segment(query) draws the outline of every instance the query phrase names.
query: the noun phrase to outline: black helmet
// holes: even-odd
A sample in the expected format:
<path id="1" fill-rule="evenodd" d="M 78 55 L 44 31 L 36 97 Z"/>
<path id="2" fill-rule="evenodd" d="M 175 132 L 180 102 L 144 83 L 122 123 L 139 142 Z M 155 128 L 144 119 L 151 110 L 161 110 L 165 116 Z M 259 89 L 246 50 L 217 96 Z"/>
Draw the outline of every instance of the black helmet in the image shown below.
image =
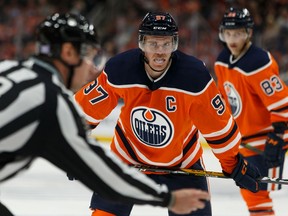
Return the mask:
<path id="1" fill-rule="evenodd" d="M 235 8 L 231 7 L 228 11 L 226 11 L 223 17 L 220 25 L 220 29 L 227 29 L 248 28 L 253 28 L 254 24 L 253 20 L 249 12 L 246 8 L 240 9 Z"/>
<path id="2" fill-rule="evenodd" d="M 152 12 L 148 12 L 142 21 L 139 28 L 139 34 L 142 35 L 152 35 L 171 36 L 178 35 L 178 29 L 177 25 L 172 16 L 168 13 L 158 12 L 159 13 Z"/>
<path id="3" fill-rule="evenodd" d="M 228 11 L 226 11 L 222 19 L 219 29 L 219 38 L 222 42 L 226 43 L 224 35 L 223 36 L 224 29 L 234 29 L 245 28 L 247 35 L 247 39 L 250 39 L 251 35 L 252 34 L 250 34 L 253 28 L 254 24 L 253 20 L 249 12 L 246 8 L 240 9 L 235 8 L 231 7 Z"/>
<path id="4" fill-rule="evenodd" d="M 79 45 L 83 43 L 91 44 L 99 47 L 99 43 L 97 35 L 93 25 L 89 24 L 88 20 L 84 16 L 68 13 L 63 14 L 55 13 L 52 15 L 47 17 L 44 21 L 40 23 L 36 31 L 37 42 L 38 41 L 40 45 L 39 47 L 39 51 L 41 54 L 45 54 L 53 56 L 58 54 L 52 53 L 56 51 L 52 47 L 58 46 L 65 42 L 71 42 L 78 47 L 80 47 Z"/>
<path id="5" fill-rule="evenodd" d="M 150 12 L 145 15 L 139 27 L 138 34 L 139 32 L 138 43 L 139 47 L 144 51 L 144 36 L 146 35 L 167 36 L 173 36 L 173 51 L 177 50 L 178 44 L 178 27 L 175 21 L 172 16 L 168 13 L 164 12 Z"/>

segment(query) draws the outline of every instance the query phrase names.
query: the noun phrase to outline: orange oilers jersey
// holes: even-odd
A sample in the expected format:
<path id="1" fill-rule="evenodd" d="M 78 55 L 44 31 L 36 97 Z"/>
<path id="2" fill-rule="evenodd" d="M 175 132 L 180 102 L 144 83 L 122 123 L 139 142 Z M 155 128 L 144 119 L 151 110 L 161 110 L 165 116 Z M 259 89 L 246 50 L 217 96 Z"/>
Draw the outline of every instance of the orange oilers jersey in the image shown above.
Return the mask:
<path id="1" fill-rule="evenodd" d="M 237 162 L 236 155 L 238 151 L 241 135 L 233 118 L 223 103 L 216 85 L 203 63 L 195 58 L 179 51 L 173 52 L 171 68 L 156 80 L 150 79 L 144 68 L 143 54 L 140 49 L 134 49 L 115 56 L 108 61 L 104 70 L 98 78 L 85 86 L 75 94 L 75 99 L 83 109 L 89 123 L 96 125 L 108 115 L 115 107 L 121 98 L 124 103 L 115 130 L 115 135 L 111 144 L 111 149 L 124 161 L 129 164 L 141 164 L 170 167 L 174 166 L 186 168 L 190 166 L 200 159 L 203 151 L 200 144 L 199 135 L 199 130 L 211 147 L 214 153 L 219 159 L 224 170 L 231 173 Z"/>
<path id="2" fill-rule="evenodd" d="M 215 71 L 217 78 L 218 86 L 225 100 L 230 106 L 231 111 L 238 125 L 243 136 L 243 142 L 263 150 L 267 135 L 267 133 L 273 130 L 272 123 L 281 121 L 288 122 L 288 90 L 286 84 L 279 78 L 278 65 L 270 53 L 251 45 L 245 54 L 237 60 L 233 60 L 228 49 L 226 48 L 221 52 L 215 64 Z M 241 147 L 240 152 L 247 156 L 255 154 L 254 153 Z M 287 143 L 288 137 L 287 130 L 284 135 L 284 139 Z"/>

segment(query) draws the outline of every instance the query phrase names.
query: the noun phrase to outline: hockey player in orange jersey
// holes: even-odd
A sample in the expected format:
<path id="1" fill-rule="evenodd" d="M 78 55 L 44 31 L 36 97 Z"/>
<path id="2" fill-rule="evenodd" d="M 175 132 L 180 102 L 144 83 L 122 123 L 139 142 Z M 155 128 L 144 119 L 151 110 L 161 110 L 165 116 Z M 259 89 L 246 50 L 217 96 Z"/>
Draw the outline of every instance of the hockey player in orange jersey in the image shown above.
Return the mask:
<path id="1" fill-rule="evenodd" d="M 139 27 L 139 49 L 133 49 L 117 55 L 109 60 L 100 76 L 95 80 L 83 87 L 75 96 L 76 101 L 81 105 L 90 124 L 96 126 L 115 108 L 121 98 L 124 103 L 115 128 L 115 135 L 111 144 L 111 148 L 125 163 L 133 165 L 146 165 L 158 167 L 175 167 L 199 169 L 203 169 L 202 153 L 203 153 L 199 138 L 200 131 L 204 137 L 221 164 L 224 173 L 234 179 L 239 186 L 244 187 L 254 192 L 258 191 L 258 183 L 257 179 L 260 175 L 258 169 L 251 164 L 245 162 L 238 152 L 241 136 L 235 121 L 223 102 L 218 91 L 216 84 L 210 75 L 202 61 L 187 55 L 177 50 L 178 42 L 178 28 L 172 16 L 167 13 L 147 13 Z M 147 174 L 158 183 L 166 183 L 169 188 L 181 188 L 185 187 L 196 188 L 208 191 L 208 185 L 205 177 Z M 129 215 L 133 206 L 116 203 L 103 199 L 94 193 L 91 202 L 92 216 L 110 215 L 125 216 Z M 208 201 L 204 209 L 199 209 L 187 215 L 211 215 L 211 206 Z M 169 210 L 169 216 L 177 216 Z"/>
<path id="2" fill-rule="evenodd" d="M 253 25 L 253 20 L 247 9 L 230 8 L 224 15 L 220 27 L 219 33 L 220 39 L 224 44 L 225 48 L 219 55 L 215 64 L 215 73 L 217 78 L 220 91 L 228 104 L 230 105 L 231 111 L 238 125 L 242 135 L 243 146 L 240 146 L 240 151 L 247 160 L 258 166 L 262 176 L 268 176 L 277 178 L 282 176 L 284 159 L 287 146 L 288 135 L 287 131 L 288 111 L 288 90 L 285 84 L 279 76 L 278 66 L 275 60 L 271 54 L 253 45 L 251 41 Z M 245 189 L 241 189 L 241 193 L 248 207 L 251 216 L 275 215 L 272 202 L 269 191 L 280 189 L 280 185 L 270 184 L 260 184 L 260 192 L 253 193 Z M 260 149 L 256 151 L 251 148 Z"/>

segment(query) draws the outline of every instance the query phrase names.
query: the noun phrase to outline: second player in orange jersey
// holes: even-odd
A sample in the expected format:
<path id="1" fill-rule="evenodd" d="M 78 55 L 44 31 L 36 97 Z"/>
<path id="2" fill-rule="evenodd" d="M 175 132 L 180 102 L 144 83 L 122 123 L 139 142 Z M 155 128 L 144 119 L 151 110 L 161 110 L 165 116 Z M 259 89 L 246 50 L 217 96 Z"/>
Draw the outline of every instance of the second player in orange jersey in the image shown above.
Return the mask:
<path id="1" fill-rule="evenodd" d="M 224 15 L 220 27 L 220 39 L 224 42 L 225 47 L 218 57 L 215 66 L 215 72 L 217 77 L 219 89 L 226 101 L 241 131 L 244 147 L 240 146 L 240 151 L 247 160 L 252 162 L 257 165 L 262 175 L 274 178 L 282 177 L 284 158 L 287 146 L 288 134 L 287 126 L 288 116 L 288 88 L 279 76 L 278 66 L 276 61 L 270 53 L 253 45 L 251 41 L 253 25 L 253 20 L 248 10 L 244 9 L 230 8 Z M 241 189 L 241 194 L 246 202 L 251 216 L 274 215 L 272 200 L 269 191 L 280 189 L 280 185 L 270 184 L 260 184 L 260 192 L 252 193 L 245 189 Z M 249 150 L 256 147 L 257 151 Z M 264 152 L 259 154 L 259 150 Z"/>

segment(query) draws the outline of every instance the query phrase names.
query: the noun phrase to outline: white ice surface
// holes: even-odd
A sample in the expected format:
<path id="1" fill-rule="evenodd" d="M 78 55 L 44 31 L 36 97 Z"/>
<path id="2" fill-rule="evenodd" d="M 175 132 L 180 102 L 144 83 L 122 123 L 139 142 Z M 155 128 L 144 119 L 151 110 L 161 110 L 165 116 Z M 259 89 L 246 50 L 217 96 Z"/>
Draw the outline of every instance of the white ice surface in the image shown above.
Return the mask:
<path id="1" fill-rule="evenodd" d="M 66 174 L 47 162 L 41 159 L 37 159 L 30 168 L 13 179 L 0 185 L 0 200 L 17 216 L 90 216 L 90 211 L 88 208 L 92 192 L 91 192 L 77 181 L 68 181 Z M 209 178 L 210 182 L 213 213 L 214 216 L 248 216 L 245 204 L 241 198 L 238 189 L 232 180 L 228 179 Z M 287 206 L 288 202 L 288 184 L 281 191 L 273 192 L 274 204 L 277 216 L 288 216 Z M 135 206 L 132 212 L 131 216 L 167 216 L 166 209 L 158 207 L 153 207 L 147 205 L 143 206 Z M 207 148 L 204 153 L 204 159 L 207 170 L 220 171 L 219 163 Z M 286 158 L 284 178 L 288 178 L 287 165 L 288 161 Z"/>

